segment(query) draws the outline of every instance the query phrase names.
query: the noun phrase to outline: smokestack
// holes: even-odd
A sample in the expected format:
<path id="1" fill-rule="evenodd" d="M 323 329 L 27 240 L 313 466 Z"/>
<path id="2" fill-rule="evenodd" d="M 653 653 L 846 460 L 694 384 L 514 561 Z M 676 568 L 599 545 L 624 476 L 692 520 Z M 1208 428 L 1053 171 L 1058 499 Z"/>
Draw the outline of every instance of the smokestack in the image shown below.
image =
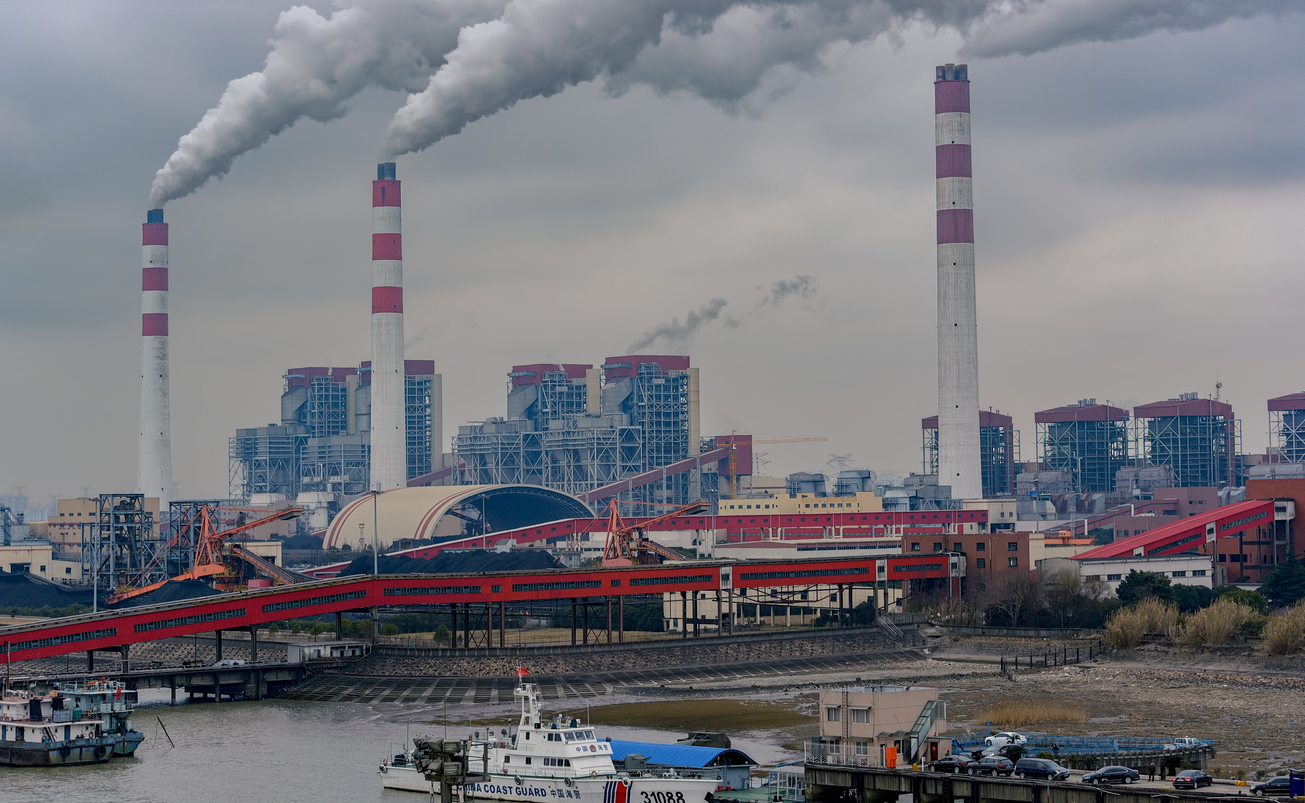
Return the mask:
<path id="1" fill-rule="evenodd" d="M 138 444 L 138 492 L 158 498 L 161 511 L 166 510 L 171 498 L 172 484 L 170 437 L 169 362 L 168 347 L 168 225 L 164 222 L 162 208 L 147 211 L 147 220 L 142 227 L 143 265 L 142 274 L 142 362 L 140 408 L 140 428 Z"/>
<path id="2" fill-rule="evenodd" d="M 389 162 L 378 165 L 378 178 L 373 184 L 372 297 L 371 434 L 371 484 L 373 489 L 387 490 L 404 486 L 406 482 L 406 449 L 404 403 L 404 353 L 400 182 L 396 178 L 396 164 Z"/>
<path id="3" fill-rule="evenodd" d="M 936 68 L 935 88 L 938 291 L 938 484 L 950 486 L 953 499 L 982 498 L 978 385 L 969 88 L 967 65 L 947 64 Z"/>

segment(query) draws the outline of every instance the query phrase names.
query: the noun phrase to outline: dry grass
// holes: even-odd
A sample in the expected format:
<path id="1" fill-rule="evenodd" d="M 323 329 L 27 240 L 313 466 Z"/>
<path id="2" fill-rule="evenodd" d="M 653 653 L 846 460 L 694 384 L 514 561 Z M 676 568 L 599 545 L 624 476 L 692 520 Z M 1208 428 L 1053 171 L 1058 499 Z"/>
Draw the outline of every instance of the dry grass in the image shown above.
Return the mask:
<path id="1" fill-rule="evenodd" d="M 1136 648 L 1145 635 L 1162 635 L 1173 638 L 1178 629 L 1179 616 L 1176 607 L 1153 597 L 1148 597 L 1130 607 L 1121 609 L 1111 616 L 1104 629 L 1103 637 L 1108 647 L 1117 650 L 1127 650 Z"/>
<path id="2" fill-rule="evenodd" d="M 1256 613 L 1249 606 L 1227 599 L 1219 599 L 1211 605 L 1194 613 L 1188 617 L 1176 641 L 1188 647 L 1218 646 L 1226 645 Z"/>
<path id="3" fill-rule="evenodd" d="M 1064 703 L 1039 703 L 1010 701 L 999 703 L 988 709 L 979 717 L 979 721 L 986 722 L 990 721 L 1000 728 L 1017 728 L 1036 724 L 1054 722 L 1084 722 L 1088 719 L 1085 710 L 1080 706 Z"/>
<path id="4" fill-rule="evenodd" d="M 1305 647 L 1305 605 L 1299 605 L 1282 614 L 1270 617 L 1263 631 L 1263 648 L 1269 655 L 1287 655 L 1301 652 Z"/>

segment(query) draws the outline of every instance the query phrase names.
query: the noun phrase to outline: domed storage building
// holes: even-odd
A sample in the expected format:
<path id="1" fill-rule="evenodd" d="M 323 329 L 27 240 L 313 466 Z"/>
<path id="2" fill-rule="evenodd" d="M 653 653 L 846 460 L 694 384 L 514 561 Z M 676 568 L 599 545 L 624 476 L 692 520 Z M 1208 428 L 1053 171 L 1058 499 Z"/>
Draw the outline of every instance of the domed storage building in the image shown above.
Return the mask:
<path id="1" fill-rule="evenodd" d="M 397 541 L 473 536 L 571 518 L 594 516 L 587 505 L 570 495 L 543 487 L 530 485 L 473 485 L 408 487 L 360 496 L 344 507 L 331 523 L 324 538 L 323 548 L 371 546 L 373 539 L 373 523 L 375 519 L 381 550 L 389 549 Z"/>

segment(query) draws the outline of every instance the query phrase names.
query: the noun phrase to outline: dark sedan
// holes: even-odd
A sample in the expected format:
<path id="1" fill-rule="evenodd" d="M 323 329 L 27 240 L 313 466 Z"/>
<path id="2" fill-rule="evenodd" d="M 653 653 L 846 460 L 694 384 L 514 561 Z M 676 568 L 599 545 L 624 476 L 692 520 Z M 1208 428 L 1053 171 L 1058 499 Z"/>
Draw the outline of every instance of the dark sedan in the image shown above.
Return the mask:
<path id="1" fill-rule="evenodd" d="M 1138 781 L 1140 776 L 1139 772 L 1130 768 L 1118 765 L 1113 766 L 1107 766 L 1095 771 L 1085 774 L 1081 777 L 1082 782 L 1096 785 L 1112 783 L 1118 783 L 1131 784 Z"/>
<path id="2" fill-rule="evenodd" d="M 1009 777 L 1014 773 L 1014 762 L 1003 756 L 993 755 L 985 756 L 977 762 L 973 762 L 967 767 L 966 772 L 971 775 L 1003 775 Z"/>
<path id="3" fill-rule="evenodd" d="M 954 773 L 967 772 L 968 768 L 977 763 L 966 757 L 958 755 L 948 755 L 934 762 L 930 766 L 930 770 L 934 772 Z"/>
<path id="4" fill-rule="evenodd" d="M 1174 789 L 1187 788 L 1195 789 L 1203 786 L 1208 786 L 1212 785 L 1213 779 L 1210 775 L 1200 770 L 1185 770 L 1174 777 L 1172 781 L 1172 785 Z"/>
<path id="5" fill-rule="evenodd" d="M 1268 796 L 1290 795 L 1290 781 L 1289 777 L 1284 775 L 1275 777 L 1266 782 L 1254 785 L 1250 790 L 1254 795 L 1261 796 L 1270 795 Z"/>

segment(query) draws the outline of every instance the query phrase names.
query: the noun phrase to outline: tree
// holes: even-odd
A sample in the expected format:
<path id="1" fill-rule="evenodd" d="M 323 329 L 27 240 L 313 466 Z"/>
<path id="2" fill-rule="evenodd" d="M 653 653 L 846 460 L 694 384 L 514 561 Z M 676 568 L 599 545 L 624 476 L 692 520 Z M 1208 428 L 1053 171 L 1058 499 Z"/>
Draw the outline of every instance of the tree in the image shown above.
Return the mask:
<path id="1" fill-rule="evenodd" d="M 1020 570 L 994 584 L 993 600 L 988 610 L 989 620 L 1000 626 L 1019 627 L 1023 613 L 1038 606 L 1041 588 L 1039 583 L 1032 573 Z"/>
<path id="2" fill-rule="evenodd" d="M 1169 577 L 1156 573 L 1131 570 L 1128 576 L 1124 578 L 1115 593 L 1124 605 L 1131 605 L 1147 597 L 1155 597 L 1166 602 L 1175 602 L 1175 594 Z"/>
<path id="3" fill-rule="evenodd" d="M 1223 586 L 1215 596 L 1220 599 L 1227 598 L 1250 607 L 1258 613 L 1266 616 L 1272 611 L 1268 601 L 1262 593 L 1232 586 Z"/>
<path id="4" fill-rule="evenodd" d="M 1043 593 L 1048 619 L 1058 627 L 1074 626 L 1081 627 L 1101 627 L 1116 604 L 1108 596 L 1108 587 L 1099 580 L 1083 581 L 1076 569 L 1067 569 L 1050 576 Z"/>
<path id="5" fill-rule="evenodd" d="M 1182 584 L 1174 584 L 1172 588 L 1174 601 L 1180 612 L 1185 613 L 1192 613 L 1209 605 L 1215 597 L 1214 592 L 1207 587 Z"/>
<path id="6" fill-rule="evenodd" d="M 1260 589 L 1260 593 L 1276 608 L 1290 606 L 1305 597 L 1305 562 L 1293 557 L 1270 572 Z"/>

